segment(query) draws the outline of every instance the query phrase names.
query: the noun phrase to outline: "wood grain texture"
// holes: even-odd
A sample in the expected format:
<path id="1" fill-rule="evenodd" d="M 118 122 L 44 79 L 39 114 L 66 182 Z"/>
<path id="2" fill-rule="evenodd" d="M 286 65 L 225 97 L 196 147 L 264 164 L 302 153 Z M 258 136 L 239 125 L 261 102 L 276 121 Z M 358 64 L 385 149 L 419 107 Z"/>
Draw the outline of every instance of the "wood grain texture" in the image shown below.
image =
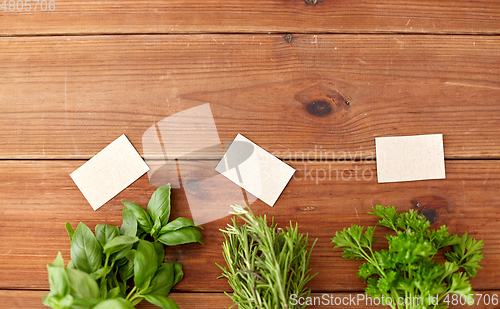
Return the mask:
<path id="1" fill-rule="evenodd" d="M 174 35 L 170 36 L 132 36 L 0 38 L 0 139 L 7 142 L 0 148 L 0 159 L 88 159 L 124 132 L 142 155 L 142 134 L 159 121 L 178 112 L 209 102 L 221 141 L 231 141 L 239 132 L 277 156 L 286 159 L 301 159 L 311 151 L 320 152 L 328 158 L 374 158 L 374 137 L 439 133 L 444 134 L 445 158 L 500 159 L 500 104 L 500 38 L 471 36 L 317 35 L 298 35 L 288 44 L 281 35 Z M 209 154 L 202 154 L 200 158 L 210 158 Z"/>
<path id="2" fill-rule="evenodd" d="M 175 300 L 180 307 L 181 308 L 190 308 L 194 309 L 211 308 L 229 308 L 233 302 L 224 293 L 172 293 L 168 296 Z M 0 296 L 3 308 L 30 309 L 38 309 L 48 308 L 43 305 L 41 301 L 42 297 L 49 292 L 47 291 L 33 291 L 11 290 L 0 290 Z M 137 309 L 156 309 L 160 307 L 152 305 L 145 301 L 136 306 Z"/>
<path id="3" fill-rule="evenodd" d="M 2 24 L 0 35 L 96 34 L 177 33 L 267 33 L 271 32 L 306 33 L 381 33 L 396 32 L 411 33 L 498 34 L 500 30 L 500 5 L 498 1 L 490 0 L 467 1 L 445 0 L 420 1 L 416 0 L 400 1 L 396 0 L 372 1 L 365 0 L 345 1 L 316 1 L 318 5 L 307 5 L 304 0 L 242 0 L 226 1 L 220 0 L 120 1 L 116 0 L 102 1 L 94 1 L 55 0 L 55 10 L 51 12 L 38 10 L 15 12 L 0 10 Z"/>
<path id="4" fill-rule="evenodd" d="M 500 164 L 497 160 L 461 161 L 446 161 L 447 179 L 413 182 L 378 184 L 375 175 L 375 162 L 296 162 L 291 165 L 298 171 L 272 209 L 258 200 L 250 206 L 258 214 L 273 215 L 280 226 L 287 226 L 290 221 L 298 223 L 299 231 L 319 240 L 314 250 L 311 265 L 313 272 L 320 272 L 308 285 L 315 292 L 339 292 L 362 291 L 365 285 L 355 276 L 359 262 L 342 259 L 340 250 L 334 250 L 330 241 L 335 232 L 354 223 L 364 225 L 372 225 L 377 221 L 366 213 L 376 204 L 393 205 L 402 211 L 417 208 L 435 222 L 433 226 L 447 225 L 452 233 L 461 234 L 468 231 L 470 236 L 485 240 L 484 259 L 481 264 L 484 268 L 472 282 L 473 288 L 479 290 L 499 289 L 500 268 L 500 216 L 498 210 L 500 203 Z M 0 179 L 2 203 L 0 210 L 0 274 L 0 289 L 48 289 L 46 266 L 60 250 L 67 263 L 69 259 L 69 241 L 63 224 L 68 221 L 75 226 L 81 221 L 93 228 L 98 223 L 121 225 L 121 200 L 133 201 L 145 207 L 154 189 L 149 183 L 146 175 L 94 213 L 68 175 L 84 161 L 0 161 L 0 174 L 10 176 Z M 231 221 L 229 216 L 203 225 L 203 239 L 206 245 L 192 244 L 167 248 L 166 260 L 183 262 L 185 274 L 183 281 L 176 286 L 175 291 L 190 292 L 214 292 L 229 291 L 230 287 L 224 279 L 216 279 L 221 273 L 215 263 L 223 263 L 221 247 L 223 236 L 219 230 Z M 190 208 L 183 189 L 173 189 L 172 201 L 172 219 L 180 216 L 191 217 Z M 384 233 L 381 227 L 376 233 L 381 240 Z"/>
<path id="5" fill-rule="evenodd" d="M 168 295 L 174 299 L 181 309 L 217 309 L 228 308 L 232 305 L 232 301 L 224 293 L 174 293 Z M 338 303 L 343 302 L 351 309 L 372 308 L 375 306 L 367 300 L 362 298 L 361 294 L 355 293 L 311 293 L 312 301 L 316 301 L 317 305 L 307 306 L 308 309 L 318 309 L 325 308 L 325 306 L 334 307 L 335 301 Z M 2 300 L 2 304 L 7 308 L 28 309 L 39 309 L 48 308 L 41 304 L 41 297 L 48 292 L 44 291 L 0 290 L 0 296 Z M 498 308 L 498 306 L 493 305 L 491 300 L 494 295 L 497 298 L 500 293 L 497 289 L 490 291 L 476 291 L 476 294 L 481 294 L 483 299 L 488 294 L 490 298 L 489 305 L 487 305 L 481 300 L 481 305 L 476 307 L 487 309 L 494 308 Z M 157 307 L 144 301 L 135 307 L 138 309 L 153 309 Z M 456 309 L 463 309 L 472 307 L 457 305 L 449 308 Z M 385 309 L 390 308 L 387 306 L 377 306 L 377 308 Z M 479 301 L 479 295 L 476 300 Z M 322 300 L 323 305 L 320 305 Z"/>

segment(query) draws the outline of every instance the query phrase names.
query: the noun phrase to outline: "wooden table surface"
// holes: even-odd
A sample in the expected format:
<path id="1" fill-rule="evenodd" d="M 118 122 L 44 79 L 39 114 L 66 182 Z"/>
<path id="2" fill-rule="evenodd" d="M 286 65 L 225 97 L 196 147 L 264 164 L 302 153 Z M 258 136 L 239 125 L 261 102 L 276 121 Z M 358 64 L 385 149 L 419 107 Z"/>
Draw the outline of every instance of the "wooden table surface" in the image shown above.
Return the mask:
<path id="1" fill-rule="evenodd" d="M 500 294 L 500 2 L 496 0 L 385 0 L 381 1 L 347 0 L 187 0 L 89 1 L 55 0 L 28 11 L 22 0 L 0 9 L 0 208 L 0 308 L 44 308 L 40 298 L 49 290 L 46 266 L 59 252 L 69 261 L 69 243 L 63 223 L 86 222 L 92 229 L 97 223 L 121 224 L 121 199 L 145 205 L 155 188 L 144 175 L 95 213 L 68 175 L 123 133 L 143 156 L 142 134 L 151 126 L 170 115 L 209 102 L 221 141 L 231 141 L 239 132 L 298 170 L 272 209 L 259 200 L 250 205 L 256 213 L 275 217 L 280 226 L 297 221 L 300 231 L 318 239 L 310 266 L 320 274 L 307 285 L 318 295 L 325 293 L 342 297 L 363 292 L 364 284 L 355 276 L 359 263 L 341 258 L 340 250 L 334 250 L 330 240 L 336 231 L 352 224 L 373 225 L 376 220 L 366 212 L 375 204 L 392 205 L 403 211 L 419 208 L 434 214 L 433 228 L 445 224 L 454 232 L 485 240 L 483 268 L 471 284 L 478 293 Z M 223 263 L 220 229 L 230 222 L 230 216 L 203 225 L 204 246 L 193 244 L 168 248 L 166 258 L 184 263 L 185 277 L 171 295 L 182 308 L 228 308 L 232 301 L 222 293 L 231 289 L 214 263 Z M 427 134 L 440 133 L 444 136 L 446 180 L 378 184 L 376 178 L 375 137 Z M 191 215 L 183 188 L 173 190 L 173 217 Z M 307 109 L 312 102 L 325 101 L 332 111 Z M 210 153 L 199 153 L 198 161 L 215 159 Z M 339 173 L 325 178 L 327 170 Z M 154 308 L 144 303 L 137 308 Z M 300 157 L 312 151 L 314 157 Z M 500 308 L 492 305 L 477 308 Z"/>

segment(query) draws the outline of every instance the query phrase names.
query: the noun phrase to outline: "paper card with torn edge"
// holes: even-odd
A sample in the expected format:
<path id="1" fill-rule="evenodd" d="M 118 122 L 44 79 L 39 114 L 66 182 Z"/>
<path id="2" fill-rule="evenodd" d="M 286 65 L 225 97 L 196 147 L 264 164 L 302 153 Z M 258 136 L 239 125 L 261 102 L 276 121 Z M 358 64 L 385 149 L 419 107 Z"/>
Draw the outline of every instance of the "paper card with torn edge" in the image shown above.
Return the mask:
<path id="1" fill-rule="evenodd" d="M 424 135 L 393 137 L 384 137 L 376 138 L 376 154 L 378 183 L 410 181 L 434 179 L 445 179 L 445 168 L 444 159 L 443 138 L 442 134 L 433 134 L 429 135 Z"/>
<path id="2" fill-rule="evenodd" d="M 217 166 L 215 170 L 260 199 L 270 206 L 273 206 L 293 175 L 296 170 L 291 167 L 257 145 L 240 134 L 238 134 Z"/>
<path id="3" fill-rule="evenodd" d="M 122 135 L 111 143 L 70 175 L 75 183 L 95 211 L 147 172 L 149 168 L 125 135 Z"/>

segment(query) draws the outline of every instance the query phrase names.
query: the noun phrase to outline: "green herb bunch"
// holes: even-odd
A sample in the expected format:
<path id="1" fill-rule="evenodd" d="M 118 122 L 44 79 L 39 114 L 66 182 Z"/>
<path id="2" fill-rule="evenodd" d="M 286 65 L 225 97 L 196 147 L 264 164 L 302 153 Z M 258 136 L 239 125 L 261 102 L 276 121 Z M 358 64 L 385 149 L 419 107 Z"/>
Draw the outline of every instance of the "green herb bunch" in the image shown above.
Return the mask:
<path id="1" fill-rule="evenodd" d="M 375 227 L 367 227 L 365 232 L 363 226 L 353 225 L 337 233 L 331 241 L 337 245 L 333 249 L 343 247 L 343 258 L 367 261 L 359 267 L 358 276 L 367 283 L 366 294 L 381 299 L 386 299 L 384 305 L 388 305 L 392 308 L 409 308 L 416 309 L 433 308 L 446 309 L 450 301 L 450 295 L 456 294 L 463 298 L 472 305 L 474 295 L 468 279 L 475 277 L 478 269 L 482 267 L 478 264 L 482 259 L 482 254 L 480 250 L 483 246 L 482 240 L 477 241 L 466 233 L 461 237 L 449 234 L 446 225 L 437 230 L 429 229 L 430 225 L 429 221 L 414 210 L 404 213 L 398 213 L 394 207 L 385 207 L 377 205 L 370 214 L 380 217 L 378 225 L 394 230 L 395 235 L 386 235 L 390 248 L 376 251 L 373 247 Z M 437 262 L 433 259 L 439 250 L 451 246 L 451 251 L 443 251 L 446 261 L 442 264 Z"/>
<path id="2" fill-rule="evenodd" d="M 300 307 L 289 305 L 292 294 L 298 297 L 311 294 L 305 286 L 315 275 L 309 275 L 309 264 L 312 250 L 316 240 L 308 251 L 308 236 L 299 234 L 297 226 L 293 227 L 291 223 L 286 231 L 278 228 L 273 219 L 269 227 L 265 217 L 256 217 L 251 211 L 240 206 L 232 206 L 236 215 L 244 221 L 244 225 L 238 225 L 236 217 L 232 219 L 233 226 L 229 225 L 223 232 L 225 239 L 223 246 L 223 255 L 227 265 L 227 269 L 217 264 L 223 271 L 222 277 L 227 278 L 230 285 L 234 291 L 233 295 L 227 294 L 240 309 L 258 308 L 263 309 L 291 309 Z"/>
<path id="3" fill-rule="evenodd" d="M 148 204 L 146 211 L 138 205 L 130 202 L 122 201 L 126 208 L 123 209 L 123 222 L 121 227 L 104 224 L 95 225 L 95 234 L 82 222 L 74 231 L 69 222 L 65 224 L 71 243 L 71 259 L 65 268 L 61 252 L 53 262 L 47 265 L 51 292 L 43 297 L 43 304 L 54 309 L 84 309 L 88 308 L 99 309 L 130 309 L 143 300 L 147 301 L 164 309 L 179 308 L 173 300 L 167 297 L 171 288 L 183 278 L 182 264 L 176 262 L 164 263 L 165 250 L 163 244 L 174 245 L 196 242 L 202 243 L 200 232 L 191 220 L 184 218 L 178 218 L 170 222 L 170 184 L 159 188 L 154 192 Z"/>

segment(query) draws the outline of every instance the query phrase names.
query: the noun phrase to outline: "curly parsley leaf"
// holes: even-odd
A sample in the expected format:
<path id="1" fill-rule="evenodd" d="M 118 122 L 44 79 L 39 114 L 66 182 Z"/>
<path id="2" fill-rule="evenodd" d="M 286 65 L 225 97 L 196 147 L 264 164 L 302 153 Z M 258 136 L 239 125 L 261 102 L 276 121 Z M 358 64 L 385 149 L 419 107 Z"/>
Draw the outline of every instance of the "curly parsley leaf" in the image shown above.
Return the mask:
<path id="1" fill-rule="evenodd" d="M 469 300 L 474 295 L 469 280 L 476 275 L 483 257 L 481 251 L 483 244 L 482 240 L 477 241 L 466 233 L 460 237 L 456 235 L 450 235 L 446 226 L 442 226 L 436 230 L 430 229 L 430 224 L 425 217 L 419 215 L 414 209 L 404 213 L 398 213 L 394 207 L 384 207 L 378 204 L 370 214 L 380 217 L 378 225 L 392 230 L 391 234 L 387 235 L 388 249 L 375 250 L 372 246 L 375 241 L 374 236 L 375 227 L 367 227 L 366 232 L 363 226 L 354 225 L 336 233 L 332 240 L 335 245 L 334 249 L 342 247 L 343 253 L 341 257 L 365 262 L 360 266 L 357 274 L 367 285 L 365 293 L 373 297 L 389 297 L 394 301 L 390 308 L 417 308 L 407 304 L 401 305 L 394 300 L 401 298 L 414 297 L 422 300 L 421 308 L 448 308 L 445 296 L 452 293 L 457 294 Z M 433 260 L 434 256 L 444 247 L 451 247 L 452 251 L 445 251 L 444 256 L 448 260 L 441 264 Z M 439 294 L 439 304 L 431 303 L 431 298 Z"/>

